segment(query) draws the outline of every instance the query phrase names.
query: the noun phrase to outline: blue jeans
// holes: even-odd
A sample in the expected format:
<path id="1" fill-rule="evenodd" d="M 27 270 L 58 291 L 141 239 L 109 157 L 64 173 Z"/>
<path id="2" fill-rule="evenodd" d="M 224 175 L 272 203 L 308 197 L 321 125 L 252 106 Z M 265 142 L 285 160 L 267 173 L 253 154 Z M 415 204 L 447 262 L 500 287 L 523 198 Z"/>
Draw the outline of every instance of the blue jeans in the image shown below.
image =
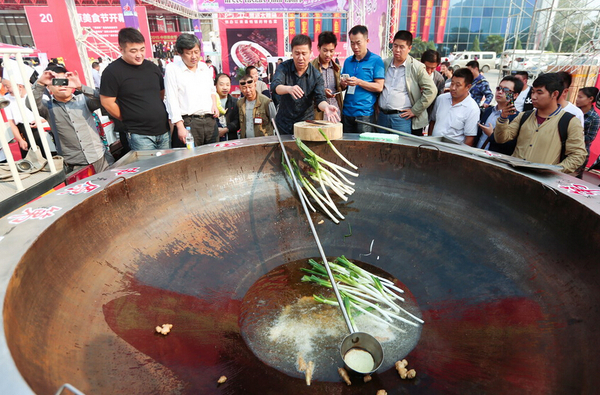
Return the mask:
<path id="1" fill-rule="evenodd" d="M 136 134 L 134 133 L 127 133 L 127 137 L 131 150 L 135 151 L 144 150 L 166 149 L 170 149 L 170 137 L 168 132 L 164 132 L 166 133 L 156 136 Z"/>
<path id="2" fill-rule="evenodd" d="M 412 132 L 412 123 L 411 119 L 402 118 L 399 114 L 386 114 L 380 111 L 378 117 L 377 124 L 381 126 L 389 128 L 406 133 L 411 134 Z M 380 129 L 379 132 L 387 132 Z"/>
<path id="3" fill-rule="evenodd" d="M 367 116 L 363 116 L 351 117 L 346 115 L 342 115 L 343 133 L 354 133 L 373 132 L 373 127 L 356 122 L 356 120 L 364 121 L 365 122 L 374 123 L 374 114 Z"/>

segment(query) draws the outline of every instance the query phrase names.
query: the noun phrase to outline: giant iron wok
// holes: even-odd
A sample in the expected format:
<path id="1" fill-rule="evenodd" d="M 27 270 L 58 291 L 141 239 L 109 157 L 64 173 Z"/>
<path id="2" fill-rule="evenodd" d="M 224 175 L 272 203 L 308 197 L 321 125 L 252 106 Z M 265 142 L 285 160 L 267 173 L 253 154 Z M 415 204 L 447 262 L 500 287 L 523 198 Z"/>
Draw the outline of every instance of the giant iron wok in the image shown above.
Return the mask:
<path id="1" fill-rule="evenodd" d="M 340 208 L 348 219 L 337 226 L 319 213 L 313 214 L 322 243 L 328 256 L 345 255 L 380 269 L 400 280 L 411 291 L 425 321 L 418 344 L 407 357 L 417 372 L 417 380 L 401 381 L 393 368 L 378 372 L 371 382 L 346 386 L 339 378 L 313 382 L 311 386 L 259 360 L 244 341 L 239 324 L 243 297 L 259 278 L 282 264 L 319 256 L 304 215 L 282 168 L 280 148 L 274 138 L 261 138 L 163 155 L 96 175 L 62 195 L 55 192 L 0 220 L 1 274 L 0 292 L 3 298 L 3 334 L 0 340 L 0 392 L 4 394 L 52 394 L 66 382 L 87 394 L 374 394 L 380 388 L 391 394 L 592 394 L 600 387 L 600 231 L 600 198 L 589 184 L 555 172 L 524 172 L 475 156 L 405 141 L 399 144 L 365 141 L 349 136 L 335 143 L 343 154 L 360 167 L 354 196 Z M 169 336 L 156 335 L 153 327 L 165 323 L 175 324 Z M 323 143 L 310 146 L 323 157 L 333 157 Z M 286 146 L 293 156 L 300 156 L 293 142 L 287 139 Z M 226 384 L 216 385 L 220 375 L 228 376 Z"/>

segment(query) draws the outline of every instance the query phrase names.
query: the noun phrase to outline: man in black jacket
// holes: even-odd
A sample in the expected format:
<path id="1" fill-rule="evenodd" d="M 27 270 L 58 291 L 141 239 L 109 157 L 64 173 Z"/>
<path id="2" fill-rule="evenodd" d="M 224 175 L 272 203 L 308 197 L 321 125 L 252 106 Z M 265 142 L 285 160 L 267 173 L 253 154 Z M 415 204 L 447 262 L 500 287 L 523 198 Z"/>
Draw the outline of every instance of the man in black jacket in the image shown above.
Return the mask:
<path id="1" fill-rule="evenodd" d="M 233 97 L 229 94 L 231 87 L 231 82 L 230 77 L 226 74 L 220 73 L 215 80 L 216 90 L 218 95 L 220 116 L 219 115 L 218 122 L 219 138 L 222 140 L 229 140 L 238 139 L 238 131 L 240 127 L 239 122 L 239 112 L 237 104 L 237 99 Z"/>

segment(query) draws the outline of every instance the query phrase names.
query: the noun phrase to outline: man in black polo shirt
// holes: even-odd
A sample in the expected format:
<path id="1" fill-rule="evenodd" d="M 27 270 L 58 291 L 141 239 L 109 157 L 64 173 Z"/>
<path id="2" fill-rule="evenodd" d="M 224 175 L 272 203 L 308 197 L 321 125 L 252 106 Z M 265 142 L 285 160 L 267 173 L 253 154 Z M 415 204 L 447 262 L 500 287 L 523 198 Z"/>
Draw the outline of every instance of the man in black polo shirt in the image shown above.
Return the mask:
<path id="1" fill-rule="evenodd" d="M 122 56 L 107 66 L 102 75 L 100 93 L 101 103 L 111 116 L 123 122 L 126 128 L 128 141 L 132 150 L 141 150 L 164 149 L 169 148 L 170 144 L 168 129 L 167 113 L 163 102 L 164 96 L 164 80 L 158 66 L 145 59 L 145 43 L 143 35 L 137 30 L 132 28 L 124 28 L 119 31 L 118 38 Z"/>
<path id="2" fill-rule="evenodd" d="M 271 91 L 280 96 L 280 105 L 275 119 L 278 130 L 282 134 L 293 134 L 293 127 L 294 123 L 314 118 L 314 104 L 324 113 L 325 119 L 334 122 L 340 121 L 337 107 L 327 104 L 322 74 L 310 63 L 311 49 L 311 38 L 305 35 L 296 35 L 292 41 L 292 59 L 285 61 L 278 67 L 271 85 Z"/>

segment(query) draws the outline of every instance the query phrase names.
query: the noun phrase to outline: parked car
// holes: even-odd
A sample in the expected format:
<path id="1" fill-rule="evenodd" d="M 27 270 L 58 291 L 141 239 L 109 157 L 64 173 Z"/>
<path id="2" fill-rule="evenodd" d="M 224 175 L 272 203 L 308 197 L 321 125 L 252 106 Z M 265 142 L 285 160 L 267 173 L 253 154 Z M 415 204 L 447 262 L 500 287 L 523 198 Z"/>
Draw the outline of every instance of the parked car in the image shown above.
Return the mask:
<path id="1" fill-rule="evenodd" d="M 484 73 L 495 67 L 496 52 L 482 52 L 466 51 L 462 52 L 453 53 L 454 57 L 451 63 L 451 67 L 455 70 L 462 67 L 465 67 L 467 63 L 473 60 L 477 60 L 479 63 L 480 71 Z"/>

